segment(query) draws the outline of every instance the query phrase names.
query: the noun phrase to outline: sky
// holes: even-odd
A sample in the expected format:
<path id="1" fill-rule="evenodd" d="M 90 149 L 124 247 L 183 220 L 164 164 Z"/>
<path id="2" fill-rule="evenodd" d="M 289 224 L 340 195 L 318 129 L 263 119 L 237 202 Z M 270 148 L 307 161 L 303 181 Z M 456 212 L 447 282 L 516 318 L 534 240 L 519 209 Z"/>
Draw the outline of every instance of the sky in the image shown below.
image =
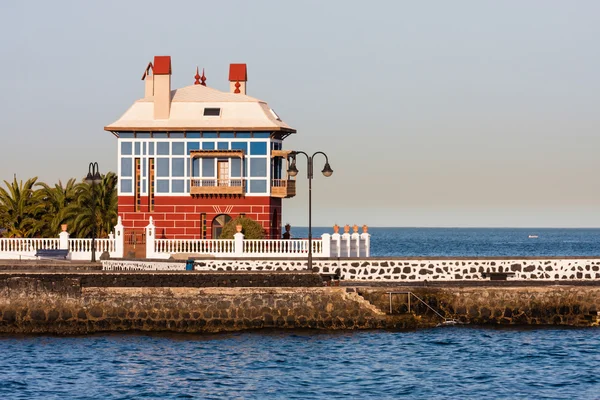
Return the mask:
<path id="1" fill-rule="evenodd" d="M 171 55 L 173 67 L 172 88 L 192 85 L 196 67 L 205 68 L 208 86 L 227 91 L 229 63 L 248 63 L 248 95 L 264 100 L 298 133 L 284 141 L 284 148 L 311 152 L 324 150 L 335 173 L 329 178 L 315 174 L 312 201 L 314 226 L 349 225 L 432 227 L 600 227 L 600 183 L 598 179 L 600 140 L 600 53 L 598 49 L 600 1 L 370 1 L 110 1 L 55 1 L 0 2 L 0 114 L 2 121 L 0 152 L 0 180 L 25 179 L 35 176 L 50 184 L 87 174 L 89 162 L 98 161 L 101 172 L 117 171 L 116 138 L 102 128 L 118 119 L 135 100 L 143 96 L 142 72 L 154 55 Z M 297 197 L 284 200 L 283 222 L 305 227 L 308 222 L 306 163 L 300 160 Z M 316 157 L 315 168 L 321 170 L 324 158 Z"/>

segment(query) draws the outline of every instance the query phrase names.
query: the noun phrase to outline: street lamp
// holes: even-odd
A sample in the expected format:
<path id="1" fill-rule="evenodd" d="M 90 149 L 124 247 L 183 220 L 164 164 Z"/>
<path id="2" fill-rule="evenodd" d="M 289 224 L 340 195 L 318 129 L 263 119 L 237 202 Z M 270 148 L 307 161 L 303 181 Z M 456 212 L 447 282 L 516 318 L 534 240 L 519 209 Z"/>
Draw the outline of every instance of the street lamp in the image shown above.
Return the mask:
<path id="1" fill-rule="evenodd" d="M 296 166 L 296 155 L 301 154 L 305 155 L 307 159 L 307 177 L 309 181 L 309 209 L 308 214 L 309 218 L 308 235 L 308 269 L 312 272 L 312 187 L 313 169 L 314 159 L 317 154 L 322 154 L 325 158 L 325 164 L 323 170 L 321 171 L 325 177 L 330 177 L 333 172 L 328 161 L 328 157 L 324 152 L 318 151 L 311 156 L 302 151 L 292 151 L 289 156 L 291 159 L 291 163 L 289 166 L 287 171 L 288 175 L 293 177 L 298 174 L 298 170 Z"/>
<path id="2" fill-rule="evenodd" d="M 93 204 L 92 209 L 93 224 L 92 237 L 91 251 L 92 251 L 91 259 L 92 263 L 96 261 L 96 254 L 95 244 L 97 224 L 96 216 L 97 196 L 95 186 L 101 183 L 102 179 L 99 171 L 98 162 L 94 162 L 89 164 L 88 174 L 84 180 L 88 185 L 91 185 L 92 189 L 92 200 Z"/>

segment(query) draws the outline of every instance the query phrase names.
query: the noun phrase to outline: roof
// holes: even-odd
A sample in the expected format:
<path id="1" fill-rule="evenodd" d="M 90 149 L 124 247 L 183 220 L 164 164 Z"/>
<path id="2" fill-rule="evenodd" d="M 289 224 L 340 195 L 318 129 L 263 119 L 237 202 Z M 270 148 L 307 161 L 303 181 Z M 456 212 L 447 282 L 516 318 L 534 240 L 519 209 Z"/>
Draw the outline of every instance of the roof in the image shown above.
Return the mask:
<path id="1" fill-rule="evenodd" d="M 247 81 L 247 69 L 246 64 L 230 64 L 229 79 L 229 81 Z"/>
<path id="2" fill-rule="evenodd" d="M 171 67 L 171 56 L 155 56 L 153 66 L 153 73 L 156 75 L 171 75 L 172 72 Z"/>
<path id="3" fill-rule="evenodd" d="M 169 119 L 154 119 L 154 98 L 150 97 L 139 99 L 116 121 L 104 128 L 108 131 L 175 130 L 228 130 L 232 131 L 243 130 L 258 130 L 295 132 L 295 130 L 275 116 L 266 102 L 243 94 L 235 94 L 200 85 L 192 85 L 171 91 L 171 105 Z M 220 116 L 204 116 L 204 108 L 221 108 Z M 154 65 L 154 72 L 156 75 L 156 65 Z"/>

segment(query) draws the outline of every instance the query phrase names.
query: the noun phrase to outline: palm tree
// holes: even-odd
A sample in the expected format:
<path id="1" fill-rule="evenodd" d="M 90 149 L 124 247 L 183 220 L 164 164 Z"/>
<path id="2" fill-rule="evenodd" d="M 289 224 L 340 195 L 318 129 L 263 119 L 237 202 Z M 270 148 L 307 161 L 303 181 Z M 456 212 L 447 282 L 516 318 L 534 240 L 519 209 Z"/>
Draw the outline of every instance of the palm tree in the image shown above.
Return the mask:
<path id="1" fill-rule="evenodd" d="M 64 187 L 61 181 L 53 187 L 51 187 L 45 183 L 38 183 L 35 185 L 43 187 L 36 192 L 36 197 L 40 199 L 44 204 L 45 211 L 38 221 L 39 231 L 42 236 L 47 237 L 55 237 L 60 233 L 62 224 L 72 225 L 73 220 L 68 211 L 68 207 L 77 200 L 76 179 L 70 178 Z"/>
<path id="2" fill-rule="evenodd" d="M 33 187 L 37 180 L 37 177 L 28 179 L 23 185 L 23 181 L 17 181 L 15 177 L 13 182 L 4 181 L 6 189 L 0 187 L 0 225 L 7 230 L 3 232 L 3 237 L 34 237 L 39 230 L 39 226 L 37 222 L 38 217 L 43 210 L 43 204 L 37 200 Z"/>
<path id="3" fill-rule="evenodd" d="M 67 207 L 66 217 L 72 219 L 72 226 L 71 235 L 77 237 L 91 237 L 96 227 L 96 237 L 107 237 L 112 230 L 117 221 L 117 176 L 112 172 L 103 175 L 100 183 L 96 185 L 89 185 L 84 182 L 77 184 L 76 189 L 76 200 Z"/>

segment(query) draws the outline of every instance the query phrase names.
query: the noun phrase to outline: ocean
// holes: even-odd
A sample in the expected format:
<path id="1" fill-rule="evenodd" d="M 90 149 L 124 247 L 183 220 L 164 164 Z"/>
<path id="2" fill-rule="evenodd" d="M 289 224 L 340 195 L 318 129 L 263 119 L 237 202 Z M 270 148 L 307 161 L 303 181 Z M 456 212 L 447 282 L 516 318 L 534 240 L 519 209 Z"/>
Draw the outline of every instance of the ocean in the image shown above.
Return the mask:
<path id="1" fill-rule="evenodd" d="M 428 257 L 444 257 L 523 256 L 533 257 L 538 256 L 600 256 L 600 229 L 534 228 L 374 228 L 368 228 L 371 235 L 371 256 L 376 257 L 398 256 L 403 257 L 419 256 Z M 333 233 L 332 228 L 318 227 L 313 229 L 313 238 L 319 238 L 324 233 Z M 308 228 L 292 228 L 293 237 L 308 237 Z"/>
<path id="2" fill-rule="evenodd" d="M 391 399 L 404 398 L 427 399 L 600 399 L 600 378 L 597 372 L 600 361 L 600 330 L 594 328 L 578 329 L 536 328 L 490 328 L 455 326 L 407 332 L 375 331 L 338 332 L 300 331 L 260 331 L 212 335 L 172 334 L 103 334 L 73 337 L 34 336 L 0 336 L 0 399 L 183 399 L 187 398 L 210 399 Z M 372 228 L 372 255 L 379 256 L 591 256 L 600 254 L 600 229 L 462 229 Z M 306 237 L 306 230 L 291 229 L 295 237 Z M 330 232 L 330 228 L 315 228 L 314 233 Z"/>

